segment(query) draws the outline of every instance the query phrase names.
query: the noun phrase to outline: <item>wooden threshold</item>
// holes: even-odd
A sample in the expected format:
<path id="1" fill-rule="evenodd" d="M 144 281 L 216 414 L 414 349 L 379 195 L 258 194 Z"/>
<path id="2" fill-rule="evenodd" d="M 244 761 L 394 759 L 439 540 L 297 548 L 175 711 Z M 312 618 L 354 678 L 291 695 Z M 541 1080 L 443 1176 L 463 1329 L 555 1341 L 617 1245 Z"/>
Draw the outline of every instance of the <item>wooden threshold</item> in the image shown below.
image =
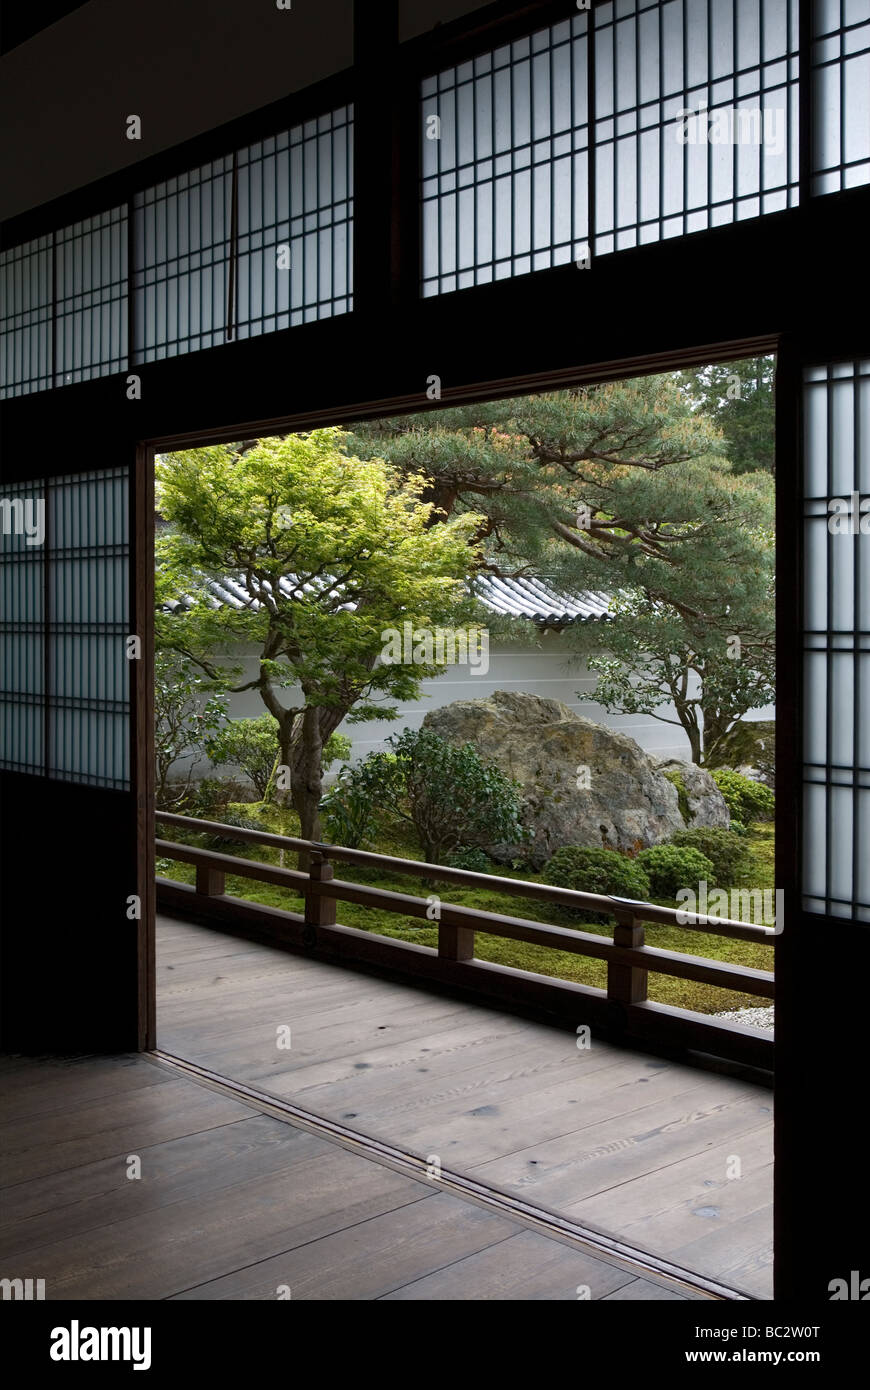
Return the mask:
<path id="1" fill-rule="evenodd" d="M 438 1178 L 429 1177 L 427 1159 L 304 1109 L 283 1098 L 222 1075 L 158 1048 L 142 1054 L 156 1065 L 204 1085 L 224 1095 L 251 1105 L 256 1110 L 309 1132 L 420 1182 L 424 1182 L 514 1221 L 538 1233 L 557 1240 L 585 1254 L 613 1263 L 638 1278 L 652 1279 L 678 1293 L 689 1293 L 716 1301 L 754 1301 L 749 1294 L 699 1274 L 584 1225 L 442 1166 Z"/>

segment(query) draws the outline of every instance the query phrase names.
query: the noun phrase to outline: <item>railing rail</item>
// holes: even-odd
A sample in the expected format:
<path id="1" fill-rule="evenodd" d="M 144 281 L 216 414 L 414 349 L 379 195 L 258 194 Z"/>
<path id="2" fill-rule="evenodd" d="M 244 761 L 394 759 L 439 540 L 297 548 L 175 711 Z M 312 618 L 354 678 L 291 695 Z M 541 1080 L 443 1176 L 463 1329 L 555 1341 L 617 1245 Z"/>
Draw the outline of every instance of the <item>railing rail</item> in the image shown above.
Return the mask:
<path id="1" fill-rule="evenodd" d="M 773 1042 L 764 1033 L 648 1001 L 648 975 L 652 972 L 748 993 L 761 998 L 774 998 L 774 977 L 771 972 L 645 945 L 644 923 L 667 924 L 741 940 L 775 944 L 777 930 L 745 922 L 682 912 L 652 904 L 442 866 L 157 811 L 159 824 L 252 845 L 302 852 L 309 860 L 306 872 L 160 838 L 156 847 L 159 856 L 196 867 L 195 904 L 200 912 L 224 898 L 228 910 L 244 908 L 246 919 L 301 921 L 301 945 L 329 950 L 341 936 L 342 955 L 352 957 L 346 937 L 366 938 L 374 935 L 338 925 L 336 911 L 339 900 L 433 922 L 438 932 L 437 953 L 414 946 L 445 963 L 460 963 L 465 970 L 494 971 L 539 982 L 546 978 L 474 960 L 475 934 L 484 933 L 606 961 L 608 987 L 603 991 L 552 980 L 551 987 L 605 1001 L 610 1028 L 632 1033 L 642 1011 L 645 1032 L 651 1018 L 686 1023 L 700 1040 L 720 1039 L 719 1051 L 734 1051 L 720 1041 L 741 1040 L 735 1052 L 770 1066 Z M 370 866 L 424 880 L 488 889 L 512 896 L 604 913 L 616 919 L 612 937 L 453 904 L 433 897 L 400 893 L 333 877 L 333 862 Z M 224 896 L 227 874 L 288 889 L 304 899 L 304 916 L 267 909 Z M 389 964 L 408 944 L 378 936 L 379 956 Z M 160 880 L 161 895 L 178 903 L 178 891 L 191 895 L 189 887 Z M 372 954 L 360 944 L 360 958 Z"/>

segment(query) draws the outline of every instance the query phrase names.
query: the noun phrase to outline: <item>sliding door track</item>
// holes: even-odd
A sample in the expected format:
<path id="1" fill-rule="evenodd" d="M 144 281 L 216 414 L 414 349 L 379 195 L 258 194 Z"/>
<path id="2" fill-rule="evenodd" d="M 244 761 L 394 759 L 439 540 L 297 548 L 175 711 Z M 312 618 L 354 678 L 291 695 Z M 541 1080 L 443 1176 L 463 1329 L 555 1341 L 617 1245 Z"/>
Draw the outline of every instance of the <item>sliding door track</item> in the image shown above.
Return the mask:
<path id="1" fill-rule="evenodd" d="M 677 1292 L 713 1300 L 752 1301 L 751 1296 L 569 1219 L 458 1172 L 442 1167 L 437 1179 L 429 1176 L 427 1159 L 306 1110 L 284 1099 L 227 1077 L 158 1049 L 144 1055 L 161 1066 L 246 1104 L 260 1112 L 304 1130 L 417 1181 L 483 1207 L 532 1230 L 622 1268 L 639 1278 L 650 1279 Z"/>

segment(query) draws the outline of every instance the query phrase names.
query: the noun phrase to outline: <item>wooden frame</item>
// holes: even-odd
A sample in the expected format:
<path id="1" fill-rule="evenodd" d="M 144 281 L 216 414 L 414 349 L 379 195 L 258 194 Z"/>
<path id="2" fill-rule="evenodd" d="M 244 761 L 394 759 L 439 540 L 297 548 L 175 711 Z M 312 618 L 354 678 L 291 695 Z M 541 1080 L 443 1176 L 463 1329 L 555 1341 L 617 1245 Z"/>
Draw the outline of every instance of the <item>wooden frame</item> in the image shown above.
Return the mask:
<path id="1" fill-rule="evenodd" d="M 321 110 L 354 99 L 369 140 L 357 149 L 357 188 L 389 190 L 388 207 L 369 205 L 380 231 L 357 244 L 372 249 L 373 263 L 357 262 L 357 289 L 366 289 L 352 314 L 141 367 L 142 399 L 128 400 L 124 374 L 8 401 L 0 415 L 0 469 L 7 480 L 23 480 L 93 467 L 95 443 L 136 472 L 135 576 L 146 587 L 150 534 L 148 492 L 152 450 L 426 408 L 426 380 L 435 371 L 444 379 L 442 403 L 497 397 L 575 382 L 606 380 L 776 349 L 777 387 L 779 585 L 777 881 L 786 892 L 786 928 L 778 947 L 777 1038 L 777 1297 L 826 1299 L 828 1281 L 862 1267 L 870 1229 L 847 1180 L 856 1128 L 857 1067 L 865 1049 L 862 963 L 867 930 L 858 923 L 805 916 L 798 907 L 800 704 L 799 604 L 802 569 L 797 484 L 800 372 L 807 363 L 867 353 L 866 328 L 853 311 L 866 277 L 866 228 L 870 220 L 870 187 L 809 198 L 809 88 L 803 88 L 801 203 L 794 209 L 599 258 L 590 275 L 567 266 L 423 301 L 416 298 L 416 125 L 377 91 L 384 56 L 360 39 L 354 69 L 3 225 L 4 246 L 130 200 L 134 191 Z M 54 852 L 54 873 L 86 902 L 78 949 L 70 954 L 49 912 L 34 914 L 34 887 L 44 876 L 44 847 L 27 830 L 43 812 L 45 787 L 19 774 L 0 773 L 4 845 L 15 871 L 2 876 L 7 1041 L 15 1046 L 129 1049 L 153 1040 L 151 897 L 153 827 L 147 750 L 149 653 L 137 680 L 134 788 L 129 794 L 52 784 L 53 812 L 66 840 Z M 402 108 L 420 71 L 574 10 L 564 4 L 504 4 L 489 8 L 401 48 Z M 124 924 L 123 898 L 138 890 L 144 916 L 132 957 L 111 924 Z M 103 872 L 84 876 L 94 839 L 103 844 Z M 820 957 L 827 968 L 827 1024 L 820 1016 Z M 146 588 L 137 586 L 136 630 L 147 618 Z M 801 28 L 801 67 L 807 62 L 810 37 L 805 4 Z M 806 1188 L 815 1192 L 815 1221 L 807 1229 Z M 49 462 L 33 440 L 54 444 Z"/>

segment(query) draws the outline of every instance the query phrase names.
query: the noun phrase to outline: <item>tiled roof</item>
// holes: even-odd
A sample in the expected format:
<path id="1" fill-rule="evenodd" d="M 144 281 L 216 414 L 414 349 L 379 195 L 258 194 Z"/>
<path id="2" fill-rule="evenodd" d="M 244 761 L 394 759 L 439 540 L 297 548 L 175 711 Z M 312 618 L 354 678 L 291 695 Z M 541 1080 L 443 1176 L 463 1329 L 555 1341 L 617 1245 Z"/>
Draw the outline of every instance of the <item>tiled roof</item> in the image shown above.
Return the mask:
<path id="1" fill-rule="evenodd" d="M 607 594 L 587 592 L 570 596 L 549 587 L 539 580 L 527 577 L 505 579 L 481 575 L 474 582 L 473 591 L 482 603 L 496 613 L 529 619 L 543 626 L 563 626 L 574 623 L 607 620 L 609 600 Z M 212 593 L 212 607 L 259 608 L 259 602 L 250 600 L 244 587 L 234 579 L 226 577 L 219 581 L 206 578 L 205 583 Z M 291 579 L 281 579 L 279 588 L 288 597 L 294 592 Z M 187 607 L 183 601 L 169 606 L 175 611 Z"/>
<path id="2" fill-rule="evenodd" d="M 608 619 L 609 598 L 606 594 L 586 592 L 569 596 L 553 589 L 537 579 L 527 577 L 507 579 L 488 577 L 476 580 L 475 591 L 481 601 L 496 612 L 528 618 L 541 624 L 552 625 Z"/>

